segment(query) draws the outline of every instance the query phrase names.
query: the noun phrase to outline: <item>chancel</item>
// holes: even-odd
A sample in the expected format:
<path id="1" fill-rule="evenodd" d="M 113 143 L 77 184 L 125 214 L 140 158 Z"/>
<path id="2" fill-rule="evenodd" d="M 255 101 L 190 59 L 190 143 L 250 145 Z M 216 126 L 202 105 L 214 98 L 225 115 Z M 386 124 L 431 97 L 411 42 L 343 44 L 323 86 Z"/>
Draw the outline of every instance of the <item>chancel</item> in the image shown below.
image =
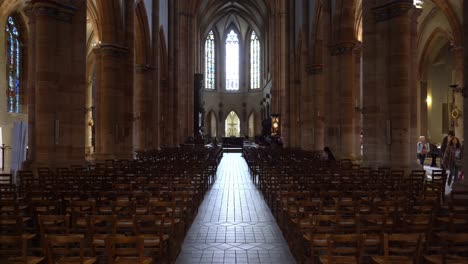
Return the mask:
<path id="1" fill-rule="evenodd" d="M 235 112 L 233 111 L 232 110 L 226 118 L 226 136 L 229 137 L 239 137 L 240 135 L 240 122 L 239 118 Z"/>
<path id="2" fill-rule="evenodd" d="M 0 0 L 0 263 L 116 263 L 281 263 L 468 263 L 468 185 L 464 172 L 468 167 L 465 123 L 468 119 L 468 53 L 465 48 L 468 38 L 468 0 L 43 0 Z"/>

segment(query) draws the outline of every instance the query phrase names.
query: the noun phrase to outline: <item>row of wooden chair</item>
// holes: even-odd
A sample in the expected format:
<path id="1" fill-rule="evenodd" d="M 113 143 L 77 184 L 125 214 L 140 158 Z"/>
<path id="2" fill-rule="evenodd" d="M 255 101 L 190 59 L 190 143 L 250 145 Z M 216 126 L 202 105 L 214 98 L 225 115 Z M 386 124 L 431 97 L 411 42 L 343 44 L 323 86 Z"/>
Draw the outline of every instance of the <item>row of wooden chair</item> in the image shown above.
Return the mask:
<path id="1" fill-rule="evenodd" d="M 41 260 L 48 263 L 54 263 L 52 242 L 70 242 L 74 259 L 61 259 L 58 263 L 80 263 L 80 249 L 87 258 L 85 263 L 115 263 L 145 263 L 174 262 L 179 251 L 185 234 L 194 218 L 206 192 L 215 181 L 220 152 L 219 148 L 197 148 L 193 149 L 173 149 L 157 151 L 149 151 L 135 160 L 106 161 L 95 165 L 53 169 L 45 168 L 38 168 L 35 173 L 31 171 L 21 171 L 17 176 L 17 182 L 11 176 L 7 183 L 0 185 L 0 236 L 5 237 L 5 241 L 21 240 L 22 248 L 27 245 L 27 249 L 22 251 L 20 256 L 35 256 L 30 263 L 37 263 Z M 0 245 L 0 260 L 14 257 L 1 249 L 13 249 L 5 245 Z M 125 246 L 123 251 L 116 249 L 117 238 L 120 244 L 135 244 Z M 129 253 L 138 258 L 128 259 L 121 255 Z M 136 248 L 140 254 L 133 254 Z"/>
<path id="2" fill-rule="evenodd" d="M 448 201 L 445 201 L 445 186 L 446 176 L 443 171 L 435 171 L 428 177 L 425 171 L 413 171 L 407 175 L 402 171 L 389 168 L 382 168 L 375 170 L 355 165 L 349 160 L 332 163 L 326 162 L 320 153 L 286 149 L 246 148 L 244 153 L 253 181 L 263 194 L 288 242 L 291 250 L 299 262 L 314 263 L 335 263 L 329 260 L 334 253 L 341 257 L 346 252 L 336 252 L 332 247 L 328 248 L 328 240 L 336 238 L 349 239 L 353 238 L 355 242 L 364 239 L 367 250 L 374 248 L 373 252 L 365 254 L 364 257 L 336 263 L 420 263 L 436 263 L 422 256 L 439 255 L 441 260 L 448 260 L 434 238 L 446 234 L 468 233 L 468 199 L 460 197 L 468 193 L 453 193 Z M 401 262 L 369 257 L 383 254 L 386 236 L 390 238 L 395 233 L 405 233 L 415 238 L 424 237 L 421 250 L 411 255 L 416 257 Z M 457 261 L 466 261 L 466 252 L 459 252 L 456 257 Z M 314 246 L 320 246 L 321 250 L 314 251 Z M 428 250 L 437 246 L 439 250 Z"/>

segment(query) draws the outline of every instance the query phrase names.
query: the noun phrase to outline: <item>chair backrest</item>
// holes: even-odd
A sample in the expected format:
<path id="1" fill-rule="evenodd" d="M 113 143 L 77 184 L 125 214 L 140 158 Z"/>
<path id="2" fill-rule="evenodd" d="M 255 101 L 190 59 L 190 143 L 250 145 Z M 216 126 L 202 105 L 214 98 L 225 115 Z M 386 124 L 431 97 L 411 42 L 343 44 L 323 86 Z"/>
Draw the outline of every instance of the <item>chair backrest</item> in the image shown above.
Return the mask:
<path id="1" fill-rule="evenodd" d="M 89 216 L 88 223 L 88 229 L 90 234 L 93 235 L 98 234 L 115 235 L 116 233 L 117 225 L 117 217 L 114 215 L 91 215 L 93 216 Z"/>
<path id="2" fill-rule="evenodd" d="M 14 258 L 20 261 L 14 263 L 27 263 L 27 254 L 28 240 L 34 237 L 34 235 L 17 235 L 13 236 L 9 235 L 5 236 L 0 234 L 0 260 L 2 260 L 10 258 Z"/>
<path id="3" fill-rule="evenodd" d="M 13 174 L 7 173 L 0 173 L 0 185 L 8 185 L 13 184 L 12 175 Z"/>
<path id="4" fill-rule="evenodd" d="M 108 257 L 108 264 L 114 264 L 116 257 L 137 257 L 135 263 L 143 263 L 144 255 L 144 238 L 139 236 L 127 236 L 118 235 L 114 236 L 109 236 L 105 239 L 106 249 L 106 253 Z"/>
<path id="5" fill-rule="evenodd" d="M 338 259 L 341 257 L 352 257 L 357 261 L 354 263 L 361 263 L 364 247 L 363 243 L 364 239 L 364 235 L 354 234 L 350 234 L 348 235 L 332 235 L 328 236 L 327 240 L 328 248 L 328 257 L 329 263 L 342 263 Z"/>
<path id="6" fill-rule="evenodd" d="M 134 215 L 133 220 L 133 231 L 135 235 L 143 235 L 145 234 L 158 235 L 158 234 L 162 236 L 164 232 L 164 225 L 165 219 L 164 215 Z"/>
<path id="7" fill-rule="evenodd" d="M 41 237 L 45 238 L 45 235 L 51 235 L 55 234 L 66 235 L 70 233 L 70 215 L 40 215 L 38 216 L 38 220 L 41 236 Z"/>
<path id="8" fill-rule="evenodd" d="M 46 235 L 45 237 L 47 248 L 47 256 L 49 264 L 56 264 L 58 260 L 62 261 L 59 263 L 67 263 L 66 258 L 71 257 L 79 257 L 80 261 L 79 263 L 84 263 L 84 235 Z"/>
<path id="9" fill-rule="evenodd" d="M 411 259 L 417 260 L 420 258 L 422 242 L 423 235 L 415 233 L 411 234 L 403 234 L 383 234 L 384 254 L 384 258 L 388 259 L 389 256 L 405 256 Z"/>

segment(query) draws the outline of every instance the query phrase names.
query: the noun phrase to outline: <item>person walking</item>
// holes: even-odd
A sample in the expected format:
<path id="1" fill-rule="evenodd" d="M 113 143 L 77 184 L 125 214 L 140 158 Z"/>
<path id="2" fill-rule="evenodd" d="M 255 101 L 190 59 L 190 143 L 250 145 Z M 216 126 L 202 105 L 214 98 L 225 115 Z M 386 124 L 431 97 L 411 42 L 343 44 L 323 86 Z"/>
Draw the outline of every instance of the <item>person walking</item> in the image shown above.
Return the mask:
<path id="1" fill-rule="evenodd" d="M 463 152 L 460 141 L 457 137 L 452 137 L 447 146 L 447 148 L 444 154 L 444 157 L 443 161 L 444 167 L 450 171 L 448 179 L 448 185 L 450 186 L 452 182 L 452 178 L 454 182 L 458 181 L 458 176 L 459 169 L 461 165 L 463 157 Z"/>
<path id="2" fill-rule="evenodd" d="M 421 165 L 424 170 L 424 163 L 426 156 L 430 149 L 430 145 L 429 144 L 426 140 L 425 136 L 421 136 L 419 137 L 419 141 L 417 144 L 417 155 Z"/>

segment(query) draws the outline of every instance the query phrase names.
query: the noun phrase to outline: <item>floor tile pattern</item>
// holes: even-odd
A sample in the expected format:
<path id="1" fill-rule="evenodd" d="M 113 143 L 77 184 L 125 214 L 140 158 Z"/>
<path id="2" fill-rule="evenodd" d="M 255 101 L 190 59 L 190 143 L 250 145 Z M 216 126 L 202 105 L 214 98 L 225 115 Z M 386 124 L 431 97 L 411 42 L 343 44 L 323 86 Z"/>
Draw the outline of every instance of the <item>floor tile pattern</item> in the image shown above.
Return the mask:
<path id="1" fill-rule="evenodd" d="M 262 196 L 251 181 L 247 165 L 240 154 L 225 154 L 218 169 L 217 179 L 211 190 L 207 194 L 187 235 L 176 263 L 181 264 L 204 263 L 270 263 L 287 264 L 295 262 L 276 222 Z"/>

